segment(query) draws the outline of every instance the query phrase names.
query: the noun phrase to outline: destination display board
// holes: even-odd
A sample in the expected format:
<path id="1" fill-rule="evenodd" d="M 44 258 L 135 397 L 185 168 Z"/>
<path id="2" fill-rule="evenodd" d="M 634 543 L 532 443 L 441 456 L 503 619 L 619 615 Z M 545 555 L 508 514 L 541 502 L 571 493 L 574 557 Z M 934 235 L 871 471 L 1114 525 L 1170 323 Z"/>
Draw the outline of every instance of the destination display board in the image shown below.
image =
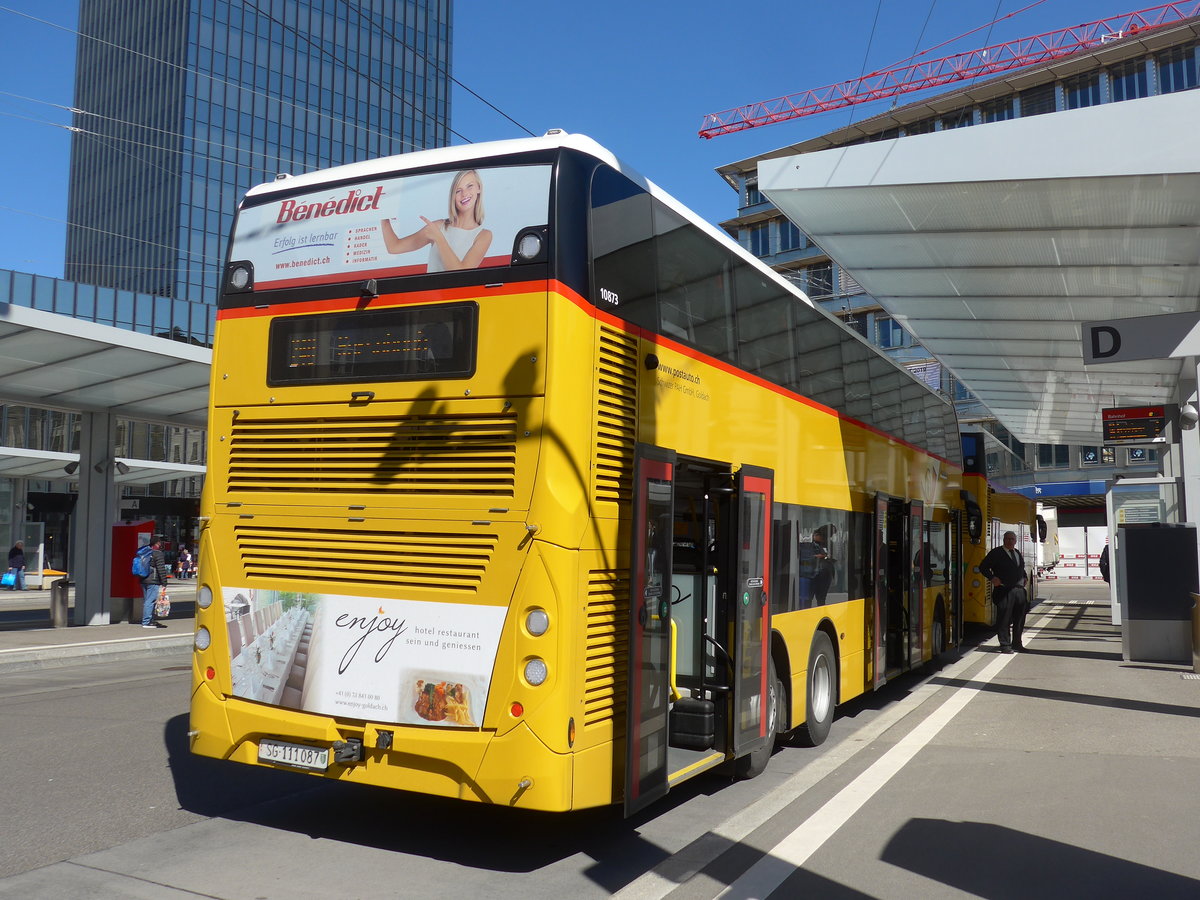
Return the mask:
<path id="1" fill-rule="evenodd" d="M 1103 438 L 1105 443 L 1161 443 L 1167 441 L 1164 432 L 1167 420 L 1167 409 L 1164 405 L 1117 408 L 1107 408 L 1102 410 L 1102 420 Z"/>

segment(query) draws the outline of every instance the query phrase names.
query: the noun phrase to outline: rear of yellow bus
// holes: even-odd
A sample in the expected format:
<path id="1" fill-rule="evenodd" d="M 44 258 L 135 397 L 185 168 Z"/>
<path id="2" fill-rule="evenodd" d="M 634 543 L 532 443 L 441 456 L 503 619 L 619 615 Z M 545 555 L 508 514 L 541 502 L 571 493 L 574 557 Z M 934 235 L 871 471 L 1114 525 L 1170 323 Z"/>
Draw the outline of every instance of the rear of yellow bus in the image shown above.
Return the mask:
<path id="1" fill-rule="evenodd" d="M 595 322 L 554 278 L 552 191 L 557 151 L 530 140 L 521 152 L 485 162 L 463 158 L 466 148 L 420 153 L 284 181 L 252 191 L 239 212 L 226 272 L 213 359 L 209 463 L 204 499 L 191 735 L 194 753 L 255 765 L 282 767 L 334 779 L 493 803 L 556 811 L 613 801 L 611 745 L 598 742 L 590 760 L 575 740 L 583 693 L 564 661 L 586 652 L 575 626 L 579 551 L 587 529 L 587 428 Z M 455 216 L 455 183 L 463 172 L 473 173 L 486 208 L 450 254 L 427 236 Z M 457 268 L 480 243 L 487 244 L 475 267 Z M 547 420 L 557 390 L 557 419 Z"/>

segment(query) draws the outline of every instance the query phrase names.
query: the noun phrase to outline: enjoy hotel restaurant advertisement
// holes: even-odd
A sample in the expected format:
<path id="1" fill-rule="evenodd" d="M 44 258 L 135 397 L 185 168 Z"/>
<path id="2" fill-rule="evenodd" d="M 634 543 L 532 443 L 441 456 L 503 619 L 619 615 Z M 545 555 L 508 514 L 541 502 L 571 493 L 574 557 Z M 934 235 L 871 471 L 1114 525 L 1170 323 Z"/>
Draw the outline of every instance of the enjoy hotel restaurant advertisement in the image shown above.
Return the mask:
<path id="1" fill-rule="evenodd" d="M 548 223 L 551 166 L 539 165 L 459 170 L 355 183 L 293 196 L 240 210 L 230 260 L 253 263 L 256 288 L 265 289 L 509 265 L 516 235 L 524 228 Z"/>
<path id="2" fill-rule="evenodd" d="M 223 589 L 229 634 L 234 696 L 314 713 L 391 723 L 451 727 L 480 727 L 507 608 L 503 607 L 427 602 L 229 587 Z"/>

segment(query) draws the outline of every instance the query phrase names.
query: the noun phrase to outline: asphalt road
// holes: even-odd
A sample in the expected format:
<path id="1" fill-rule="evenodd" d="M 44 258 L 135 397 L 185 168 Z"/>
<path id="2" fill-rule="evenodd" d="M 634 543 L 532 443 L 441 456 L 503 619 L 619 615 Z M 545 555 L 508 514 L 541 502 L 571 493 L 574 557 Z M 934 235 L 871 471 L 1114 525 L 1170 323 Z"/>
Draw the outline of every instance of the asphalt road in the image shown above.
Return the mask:
<path id="1" fill-rule="evenodd" d="M 188 655 L 6 674 L 0 682 L 0 759 L 5 760 L 4 839 L 0 844 L 0 898 L 123 897 L 143 897 L 298 898 L 482 896 L 526 900 L 532 896 L 607 897 L 681 850 L 677 866 L 700 868 L 740 836 L 732 833 L 706 834 L 710 825 L 733 820 L 838 746 L 854 746 L 850 736 L 883 709 L 898 717 L 902 700 L 921 678 L 917 674 L 845 708 L 829 743 L 819 751 L 785 748 L 777 752 L 767 773 L 752 781 L 732 783 L 716 774 L 689 781 L 642 815 L 625 821 L 618 807 L 556 817 L 321 781 L 302 774 L 246 767 L 192 756 L 186 749 Z M 760 824 L 757 815 L 739 826 L 745 834 Z"/>
<path id="2" fill-rule="evenodd" d="M 1200 777 L 1200 691 L 1173 666 L 1121 663 L 1119 632 L 1107 623 L 1108 610 L 1069 600 L 1040 610 L 1031 653 L 1002 657 L 991 646 L 905 676 L 841 708 L 828 743 L 817 750 L 781 747 L 761 777 L 737 784 L 713 775 L 687 782 L 639 816 L 625 821 L 618 808 L 551 816 L 385 791 L 192 757 L 186 750 L 187 656 L 9 674 L 0 679 L 0 823 L 0 899 L 103 898 L 266 900 L 472 896 L 526 900 L 544 897 L 699 900 L 732 897 L 1059 899 L 1066 896 L 1185 898 L 1200 896 L 1200 825 L 1191 787 Z"/>
<path id="3" fill-rule="evenodd" d="M 190 678 L 189 653 L 184 649 L 178 657 L 96 664 L 6 674 L 0 682 L 0 757 L 4 762 L 3 815 L 4 839 L 0 844 L 0 878 L 182 826 L 309 786 L 300 778 L 284 772 L 265 772 L 266 779 L 190 756 L 186 749 L 186 716 Z"/>

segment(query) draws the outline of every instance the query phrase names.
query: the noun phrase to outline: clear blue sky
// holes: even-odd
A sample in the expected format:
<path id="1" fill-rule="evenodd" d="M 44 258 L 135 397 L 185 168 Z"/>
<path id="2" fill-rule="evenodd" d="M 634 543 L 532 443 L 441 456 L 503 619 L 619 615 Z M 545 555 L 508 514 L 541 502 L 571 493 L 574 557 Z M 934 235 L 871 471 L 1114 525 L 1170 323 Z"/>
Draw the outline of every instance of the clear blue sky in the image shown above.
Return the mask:
<path id="1" fill-rule="evenodd" d="M 1144 8 L 1146 0 L 1046 0 L 989 28 L 986 23 L 1030 5 L 1037 0 L 861 0 L 747 5 L 727 0 L 614 0 L 593 4 L 546 0 L 503 3 L 492 0 L 454 0 L 454 77 L 537 135 L 555 127 L 589 135 L 711 222 L 734 216 L 737 196 L 713 170 L 718 166 L 813 137 L 887 109 L 889 100 L 707 140 L 696 136 L 704 114 L 858 77 L 983 26 L 971 36 L 927 54 L 932 58 Z M 70 116 L 63 108 L 72 105 L 77 0 L 0 0 L 0 92 L 0 222 L 0 267 L 61 276 L 64 250 L 69 137 Z M 454 88 L 451 126 L 462 138 L 474 142 L 524 136 L 523 131 L 461 89 Z M 66 27 L 64 31 L 14 14 L 12 9 Z"/>

